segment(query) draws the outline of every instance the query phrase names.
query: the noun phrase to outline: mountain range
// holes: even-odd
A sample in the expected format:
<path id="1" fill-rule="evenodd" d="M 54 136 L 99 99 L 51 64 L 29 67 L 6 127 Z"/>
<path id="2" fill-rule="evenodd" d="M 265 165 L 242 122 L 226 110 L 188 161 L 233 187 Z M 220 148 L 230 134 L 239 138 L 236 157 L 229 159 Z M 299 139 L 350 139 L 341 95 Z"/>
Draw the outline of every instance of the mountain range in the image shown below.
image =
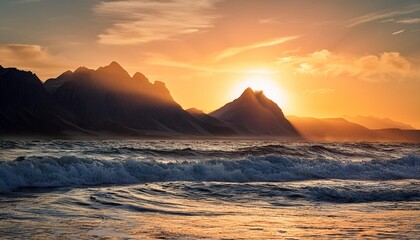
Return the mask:
<path id="1" fill-rule="evenodd" d="M 325 119 L 285 117 L 280 107 L 261 92 L 248 88 L 235 100 L 208 114 L 194 108 L 184 110 L 173 98 L 163 82 L 158 81 L 150 82 L 143 74 L 138 72 L 131 76 L 116 61 L 108 65 L 95 70 L 81 67 L 74 71 L 68 71 L 55 78 L 49 79 L 44 83 L 33 73 L 13 68 L 4 68 L 0 66 L 0 135 L 7 136 L 13 135 L 72 136 L 207 136 L 252 137 L 273 137 L 285 139 L 302 140 L 349 141 L 353 140 L 370 141 L 388 140 L 397 141 L 420 141 L 419 131 L 394 129 L 382 130 L 372 130 L 342 118 L 334 119 Z"/>

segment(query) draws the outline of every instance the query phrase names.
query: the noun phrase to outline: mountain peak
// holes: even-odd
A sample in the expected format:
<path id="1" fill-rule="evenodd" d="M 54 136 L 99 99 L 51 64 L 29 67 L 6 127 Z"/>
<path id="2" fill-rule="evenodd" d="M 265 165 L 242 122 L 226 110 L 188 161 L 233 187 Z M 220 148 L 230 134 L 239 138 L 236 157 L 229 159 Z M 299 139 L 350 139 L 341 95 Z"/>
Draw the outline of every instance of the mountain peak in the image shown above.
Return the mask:
<path id="1" fill-rule="evenodd" d="M 186 110 L 186 111 L 193 115 L 197 115 L 206 114 L 201 110 L 193 107 Z"/>
<path id="2" fill-rule="evenodd" d="M 131 77 L 128 73 L 121 65 L 114 61 L 107 66 L 98 68 L 95 73 L 99 74 L 98 78 L 110 80 L 111 82 L 116 80 L 123 81 L 128 80 L 126 79 L 131 79 Z"/>
<path id="3" fill-rule="evenodd" d="M 275 135 L 290 136 L 296 137 L 300 135 L 297 132 L 284 116 L 282 111 L 278 105 L 264 95 L 263 91 L 255 91 L 248 87 L 241 95 L 240 97 L 213 112 L 210 115 L 220 120 L 234 125 L 238 131 L 244 131 L 251 134 Z"/>
<path id="4" fill-rule="evenodd" d="M 75 70 L 75 74 L 76 73 L 86 72 L 90 70 L 89 69 L 83 66 L 78 68 Z"/>
<path id="5" fill-rule="evenodd" d="M 122 70 L 122 66 L 118 63 L 116 61 L 112 61 L 108 66 L 108 67 L 115 68 L 121 68 Z"/>
<path id="6" fill-rule="evenodd" d="M 262 90 L 253 90 L 253 89 L 249 87 L 244 90 L 244 91 L 238 99 L 242 101 L 255 101 L 255 100 L 261 104 L 263 104 L 268 101 L 270 101 L 271 100 L 267 98 Z"/>
<path id="7" fill-rule="evenodd" d="M 113 72 L 126 72 L 122 66 L 118 63 L 116 61 L 112 61 L 108 66 L 106 66 L 98 68 L 98 70 L 105 70 Z"/>
<path id="8" fill-rule="evenodd" d="M 243 97 L 250 96 L 254 95 L 254 92 L 252 88 L 250 87 L 248 87 L 248 89 L 247 87 L 241 95 L 240 98 Z"/>

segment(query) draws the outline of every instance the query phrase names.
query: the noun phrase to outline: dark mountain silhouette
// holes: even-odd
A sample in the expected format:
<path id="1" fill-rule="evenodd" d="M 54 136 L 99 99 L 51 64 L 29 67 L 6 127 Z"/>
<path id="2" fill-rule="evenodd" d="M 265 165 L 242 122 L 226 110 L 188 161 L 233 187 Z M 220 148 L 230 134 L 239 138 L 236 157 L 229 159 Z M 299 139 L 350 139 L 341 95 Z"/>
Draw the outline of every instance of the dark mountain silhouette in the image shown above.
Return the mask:
<path id="1" fill-rule="evenodd" d="M 76 130 L 81 130 L 75 126 L 77 122 L 71 115 L 56 105 L 50 95 L 45 89 L 39 78 L 31 72 L 19 70 L 15 68 L 6 68 L 0 67 L 0 134 L 58 134 L 63 131 Z"/>
<path id="2" fill-rule="evenodd" d="M 199 120 L 206 125 L 208 129 L 213 132 L 222 135 L 235 135 L 236 133 L 231 126 L 211 116 L 196 108 L 191 108 L 186 110 L 188 112 L 194 117 Z"/>
<path id="3" fill-rule="evenodd" d="M 291 117 L 285 118 L 281 109 L 261 92 L 255 92 L 249 88 L 236 100 L 209 114 L 193 108 L 185 111 L 174 100 L 163 82 L 151 83 L 142 73 L 136 73 L 132 78 L 118 63 L 114 62 L 109 65 L 95 70 L 82 67 L 73 72 L 68 71 L 54 79 L 49 79 L 44 85 L 34 73 L 0 66 L 0 135 L 45 135 L 49 136 L 88 135 L 136 135 L 158 136 L 169 135 L 184 135 L 207 136 L 211 135 L 228 136 L 278 136 L 315 141 L 387 141 L 420 142 L 420 130 L 402 130 L 396 128 L 373 130 L 341 118 L 322 119 Z"/>
<path id="4" fill-rule="evenodd" d="M 45 81 L 44 86 L 47 90 L 48 92 L 52 94 L 62 85 L 67 82 L 72 80 L 72 76 L 73 72 L 69 70 L 65 72 L 58 77 L 54 79 L 55 78 L 47 79 L 49 80 Z"/>
<path id="5" fill-rule="evenodd" d="M 278 106 L 278 105 L 266 97 L 262 91 L 258 91 L 254 92 L 251 88 L 247 88 L 240 97 L 218 109 L 211 113 L 210 114 L 211 116 L 227 123 L 234 127 L 238 133 L 248 135 L 271 135 L 291 137 L 299 137 L 298 133 L 292 125 L 284 116 L 282 111 Z"/>
<path id="6" fill-rule="evenodd" d="M 150 83 L 142 73 L 136 73 L 132 78 L 117 62 L 112 62 L 110 65 L 93 70 L 82 67 L 73 72 L 67 72 L 56 79 L 50 79 L 45 84 L 46 88 L 52 93 L 55 100 L 60 106 L 70 112 L 80 120 L 83 128 L 99 131 L 109 131 L 113 132 L 130 131 L 138 133 L 157 134 L 214 134 L 212 127 L 195 118 L 185 111 L 173 99 L 163 82 Z"/>
<path id="7" fill-rule="evenodd" d="M 404 130 L 414 130 L 415 128 L 408 124 L 392 120 L 388 118 L 380 118 L 369 116 L 344 116 L 343 118 L 351 122 L 353 122 L 361 125 L 367 128 L 372 129 L 385 129 L 396 128 Z"/>

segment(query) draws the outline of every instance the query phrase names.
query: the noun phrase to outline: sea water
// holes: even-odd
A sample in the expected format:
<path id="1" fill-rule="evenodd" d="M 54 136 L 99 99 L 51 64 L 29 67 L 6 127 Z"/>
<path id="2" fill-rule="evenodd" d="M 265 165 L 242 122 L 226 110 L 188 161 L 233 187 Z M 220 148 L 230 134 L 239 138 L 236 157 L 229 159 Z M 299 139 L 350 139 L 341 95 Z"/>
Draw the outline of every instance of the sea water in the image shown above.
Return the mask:
<path id="1" fill-rule="evenodd" d="M 420 144 L 386 143 L 317 143 L 252 140 L 218 140 L 0 140 L 0 239 L 34 238 L 39 239 L 194 239 L 291 239 L 314 238 L 381 238 L 414 239 L 420 237 Z"/>

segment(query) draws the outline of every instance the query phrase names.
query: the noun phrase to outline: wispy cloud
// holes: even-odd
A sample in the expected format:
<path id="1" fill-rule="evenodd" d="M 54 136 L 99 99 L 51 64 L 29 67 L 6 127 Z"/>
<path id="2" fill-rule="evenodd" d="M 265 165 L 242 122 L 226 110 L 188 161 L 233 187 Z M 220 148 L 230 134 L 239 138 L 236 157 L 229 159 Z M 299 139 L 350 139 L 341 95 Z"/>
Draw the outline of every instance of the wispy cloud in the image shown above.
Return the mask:
<path id="1" fill-rule="evenodd" d="M 272 46 L 280 44 L 299 38 L 301 36 L 290 36 L 286 37 L 278 38 L 266 41 L 255 43 L 249 45 L 238 47 L 229 48 L 221 52 L 214 57 L 215 61 L 219 61 L 226 58 L 231 57 L 240 53 L 254 49 Z"/>
<path id="2" fill-rule="evenodd" d="M 397 52 L 387 52 L 377 55 L 368 55 L 357 57 L 353 57 L 338 55 L 334 54 L 327 50 L 322 50 L 306 55 L 308 56 L 292 56 L 280 58 L 278 60 L 278 67 L 293 72 L 297 75 L 307 75 L 339 78 L 346 77 L 350 77 L 368 81 L 377 81 L 402 79 L 420 75 L 419 67 Z"/>
<path id="3" fill-rule="evenodd" d="M 181 61 L 177 61 L 165 58 L 166 57 L 160 56 L 153 56 L 146 60 L 147 64 L 154 65 L 170 67 L 181 68 L 204 72 L 222 72 L 221 70 L 214 68 L 200 66 L 188 63 Z"/>
<path id="4" fill-rule="evenodd" d="M 390 10 L 374 12 L 367 14 L 351 19 L 350 20 L 346 22 L 346 27 L 353 27 L 362 24 L 374 21 L 381 20 L 386 18 L 390 18 L 407 14 L 413 13 L 419 11 L 420 11 L 420 4 L 416 4 L 407 8 L 399 10 Z"/>
<path id="5" fill-rule="evenodd" d="M 274 23 L 278 23 L 282 22 L 280 20 L 280 18 L 274 17 L 275 18 L 270 18 L 260 19 L 257 21 L 261 24 L 267 24 Z"/>
<path id="6" fill-rule="evenodd" d="M 196 72 L 211 73 L 241 73 L 256 74 L 254 73 L 263 74 L 272 74 L 280 72 L 274 69 L 247 69 L 231 67 L 222 66 L 205 64 L 193 64 L 183 61 L 173 60 L 166 57 L 162 55 L 158 55 L 152 54 L 145 62 L 148 64 L 153 65 L 178 68 L 192 70 Z"/>
<path id="7" fill-rule="evenodd" d="M 389 19 L 381 20 L 380 22 L 382 23 L 395 22 L 395 19 L 393 18 Z"/>
<path id="8" fill-rule="evenodd" d="M 390 22 L 404 24 L 419 24 L 420 22 L 420 18 L 415 17 L 413 18 L 396 19 L 394 19 L 394 18 L 382 20 L 379 22 L 384 23 L 388 23 Z"/>
<path id="9" fill-rule="evenodd" d="M 393 32 L 392 35 L 395 35 L 403 33 L 403 32 L 406 30 L 402 29 L 401 30 Z"/>
<path id="10" fill-rule="evenodd" d="M 170 39 L 182 34 L 193 33 L 205 29 L 213 27 L 213 23 L 217 16 L 211 11 L 218 0 L 198 0 L 194 1 L 186 0 L 146 0 L 142 1 L 132 0 L 121 0 L 119 1 L 114 0 L 110 1 L 102 1 L 93 8 L 94 13 L 100 16 L 110 18 L 114 23 L 98 36 L 100 43 L 121 45 L 128 44 L 137 44 L 159 40 Z"/>
<path id="11" fill-rule="evenodd" d="M 405 19 L 397 20 L 394 22 L 405 24 L 416 24 L 420 23 L 420 18 L 407 18 Z"/>
<path id="12" fill-rule="evenodd" d="M 16 3 L 30 3 L 41 2 L 45 0 L 17 0 L 13 2 Z"/>

